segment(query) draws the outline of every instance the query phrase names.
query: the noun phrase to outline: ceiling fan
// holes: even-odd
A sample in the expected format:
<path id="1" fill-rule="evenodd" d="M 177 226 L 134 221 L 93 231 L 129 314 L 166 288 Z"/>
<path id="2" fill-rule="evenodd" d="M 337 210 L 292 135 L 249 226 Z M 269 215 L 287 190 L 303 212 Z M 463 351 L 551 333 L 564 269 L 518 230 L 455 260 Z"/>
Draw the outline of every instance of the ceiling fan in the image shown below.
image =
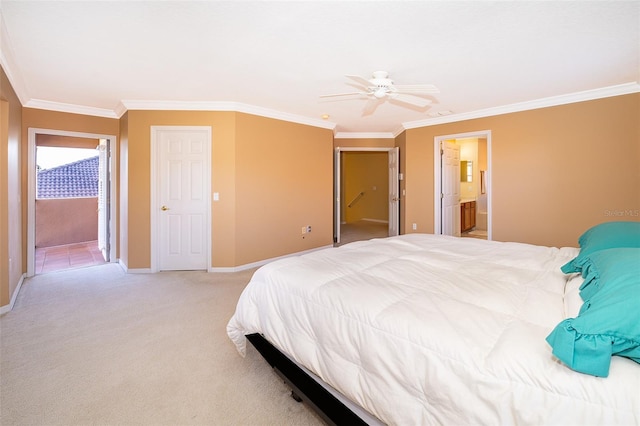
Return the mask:
<path id="1" fill-rule="evenodd" d="M 409 104 L 416 107 L 423 108 L 430 104 L 432 101 L 418 95 L 439 93 L 439 91 L 434 85 L 428 84 L 402 85 L 396 85 L 389 77 L 388 71 L 374 71 L 371 79 L 366 79 L 362 77 L 353 75 L 346 75 L 346 77 L 354 81 L 350 84 L 360 91 L 344 93 L 324 95 L 319 96 L 322 98 L 358 95 L 363 95 L 375 101 L 393 100 Z"/>

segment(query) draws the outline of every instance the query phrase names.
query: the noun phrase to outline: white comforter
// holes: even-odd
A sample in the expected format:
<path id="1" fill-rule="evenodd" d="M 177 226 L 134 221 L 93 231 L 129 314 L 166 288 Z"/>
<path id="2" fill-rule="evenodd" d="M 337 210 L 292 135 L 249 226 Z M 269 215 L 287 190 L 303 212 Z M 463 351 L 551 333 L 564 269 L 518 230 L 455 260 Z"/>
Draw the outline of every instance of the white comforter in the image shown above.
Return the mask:
<path id="1" fill-rule="evenodd" d="M 572 371 L 553 358 L 545 337 L 566 314 L 563 299 L 567 278 L 559 268 L 579 252 L 574 248 L 555 248 L 420 234 L 409 235 L 354 243 L 273 262 L 260 268 L 244 291 L 226 330 L 240 352 L 244 354 L 247 334 L 261 332 L 266 339 L 385 423 L 401 425 L 451 424 L 640 424 L 640 365 L 624 358 L 613 357 L 609 378 L 597 378 Z"/>

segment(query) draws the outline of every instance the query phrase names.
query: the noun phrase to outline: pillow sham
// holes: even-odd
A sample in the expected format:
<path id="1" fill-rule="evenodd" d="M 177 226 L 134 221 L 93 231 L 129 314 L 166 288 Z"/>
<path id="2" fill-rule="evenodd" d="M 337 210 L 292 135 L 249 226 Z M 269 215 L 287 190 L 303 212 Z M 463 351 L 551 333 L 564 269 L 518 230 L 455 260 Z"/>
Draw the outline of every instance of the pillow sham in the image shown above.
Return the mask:
<path id="1" fill-rule="evenodd" d="M 580 266 L 581 262 L 590 254 L 603 249 L 627 247 L 640 247 L 640 222 L 619 221 L 602 223 L 589 229 L 580 236 L 578 242 L 581 249 L 578 256 L 561 267 L 563 273 L 581 272 Z"/>
<path id="2" fill-rule="evenodd" d="M 580 295 L 580 289 L 584 282 L 584 278 L 578 272 L 570 275 L 565 285 L 565 289 L 563 297 L 565 312 L 565 318 L 573 318 L 577 316 L 583 303 L 583 300 Z"/>
<path id="3" fill-rule="evenodd" d="M 616 248 L 598 251 L 590 254 L 584 263 L 589 265 L 589 269 L 592 274 L 591 285 L 598 286 L 598 291 L 592 291 L 581 307 L 578 316 L 561 321 L 547 337 L 547 342 L 551 345 L 553 354 L 561 361 L 573 370 L 600 377 L 608 377 L 612 355 L 626 357 L 640 364 L 640 248 Z"/>

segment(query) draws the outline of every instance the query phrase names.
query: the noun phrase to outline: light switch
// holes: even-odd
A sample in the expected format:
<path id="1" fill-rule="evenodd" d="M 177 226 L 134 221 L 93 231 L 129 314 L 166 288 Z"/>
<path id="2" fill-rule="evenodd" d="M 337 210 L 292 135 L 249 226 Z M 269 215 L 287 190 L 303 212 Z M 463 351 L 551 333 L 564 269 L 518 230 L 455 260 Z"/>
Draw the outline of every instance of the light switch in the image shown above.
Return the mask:
<path id="1" fill-rule="evenodd" d="M 213 201 L 219 201 L 219 194 L 218 192 L 214 192 L 213 195 Z"/>

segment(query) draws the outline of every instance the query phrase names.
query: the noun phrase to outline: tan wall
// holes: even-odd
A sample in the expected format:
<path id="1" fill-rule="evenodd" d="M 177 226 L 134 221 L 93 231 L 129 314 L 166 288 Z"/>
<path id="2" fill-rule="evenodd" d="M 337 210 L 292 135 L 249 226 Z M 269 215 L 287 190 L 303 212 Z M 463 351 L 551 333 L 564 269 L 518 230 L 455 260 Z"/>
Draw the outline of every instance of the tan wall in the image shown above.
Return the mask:
<path id="1" fill-rule="evenodd" d="M 21 214 L 21 157 L 20 147 L 22 142 L 21 134 L 22 106 L 3 69 L 0 67 L 0 308 L 8 306 L 11 301 L 25 271 L 23 255 L 24 241 L 22 237 L 23 218 Z"/>
<path id="2" fill-rule="evenodd" d="M 97 240 L 98 234 L 97 197 L 85 198 L 45 199 L 38 199 L 35 204 L 36 224 L 36 232 L 35 245 L 39 248 Z"/>
<path id="3" fill-rule="evenodd" d="M 351 152 L 347 151 L 342 153 L 341 165 L 343 170 L 341 185 L 342 203 L 342 221 L 352 222 L 364 219 L 383 221 L 388 221 L 389 179 L 388 152 Z M 363 195 L 356 201 L 351 203 L 362 191 Z"/>
<path id="4" fill-rule="evenodd" d="M 484 130 L 492 130 L 491 144 L 493 240 L 514 241 L 553 246 L 576 246 L 579 235 L 589 227 L 602 222 L 614 220 L 640 220 L 640 132 L 640 94 L 627 95 L 472 120 L 407 130 L 404 141 L 396 141 L 406 146 L 404 151 L 406 198 L 403 213 L 405 223 L 419 223 L 418 232 L 433 232 L 434 203 L 433 172 L 434 137 Z"/>
<path id="5" fill-rule="evenodd" d="M 99 143 L 99 140 L 91 138 L 84 138 L 55 135 L 41 134 L 36 134 L 36 146 L 76 148 L 91 149 L 95 149 Z"/>
<path id="6" fill-rule="evenodd" d="M 150 127 L 154 125 L 192 125 L 212 127 L 212 192 L 219 193 L 220 200 L 212 203 L 212 266 L 217 267 L 233 267 L 329 244 L 332 240 L 332 131 L 235 112 L 144 111 L 128 111 L 127 152 L 121 155 L 128 160 L 127 178 L 126 214 L 128 218 L 128 255 L 127 268 L 149 268 L 151 256 L 149 216 L 150 202 Z M 312 233 L 302 237 L 300 228 L 305 225 L 312 225 Z"/>
<path id="7" fill-rule="evenodd" d="M 115 119 L 52 111 L 29 108 L 23 108 L 22 123 L 21 163 L 22 167 L 21 175 L 23 184 L 22 189 L 23 239 L 25 247 L 23 251 L 23 265 L 26 265 L 27 219 L 27 180 L 28 172 L 27 168 L 28 142 L 28 128 L 35 128 L 66 131 L 110 135 L 119 135 L 119 120 Z M 112 179 L 112 183 L 118 187 L 118 179 L 119 171 L 117 169 Z M 116 229 L 118 225 L 119 218 L 116 218 Z M 118 152 L 118 147 L 116 143 L 116 152 Z M 119 255 L 117 251 L 116 256 Z M 26 273 L 26 266 L 24 270 Z"/>
<path id="8" fill-rule="evenodd" d="M 9 216 L 8 205 L 8 157 L 7 153 L 9 116 L 9 104 L 7 101 L 0 99 L 0 201 L 0 299 L 0 307 L 9 304 L 10 300 L 9 293 L 9 243 L 8 234 L 9 230 L 8 221 Z"/>
<path id="9" fill-rule="evenodd" d="M 333 163 L 332 134 L 330 130 L 245 114 L 237 114 L 236 153 L 236 266 L 332 244 L 333 240 Z M 303 236 L 300 229 L 309 224 L 312 228 L 312 232 Z"/>
<path id="10" fill-rule="evenodd" d="M 212 126 L 212 192 L 220 192 L 220 200 L 212 205 L 212 263 L 217 266 L 235 266 L 235 248 L 235 153 L 234 149 L 235 131 L 235 113 L 229 112 L 194 111 L 128 111 L 121 137 L 125 142 L 122 147 L 122 185 L 121 194 L 123 206 L 121 215 L 127 220 L 121 239 L 126 256 L 121 256 L 121 260 L 129 269 L 145 269 L 151 267 L 150 191 L 151 153 L 151 126 Z"/>

